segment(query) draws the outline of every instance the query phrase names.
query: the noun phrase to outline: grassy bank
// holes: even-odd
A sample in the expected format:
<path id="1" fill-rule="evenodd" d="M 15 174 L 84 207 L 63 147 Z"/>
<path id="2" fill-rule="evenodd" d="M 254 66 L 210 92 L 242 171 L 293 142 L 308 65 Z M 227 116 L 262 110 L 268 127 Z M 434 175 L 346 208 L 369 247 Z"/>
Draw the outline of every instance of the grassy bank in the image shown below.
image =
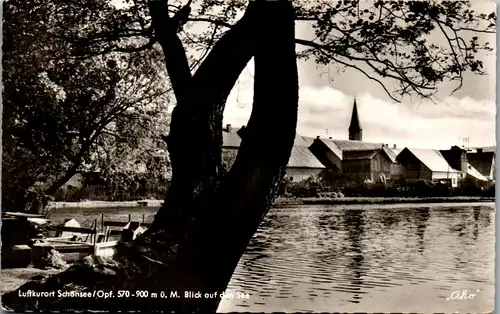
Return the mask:
<path id="1" fill-rule="evenodd" d="M 415 203 L 461 203 L 484 202 L 495 202 L 495 198 L 487 197 L 479 197 L 457 196 L 455 197 L 354 197 L 332 198 L 279 198 L 275 201 L 274 206 L 297 205 L 337 205 L 360 204 L 402 204 L 406 203 L 410 204 Z"/>

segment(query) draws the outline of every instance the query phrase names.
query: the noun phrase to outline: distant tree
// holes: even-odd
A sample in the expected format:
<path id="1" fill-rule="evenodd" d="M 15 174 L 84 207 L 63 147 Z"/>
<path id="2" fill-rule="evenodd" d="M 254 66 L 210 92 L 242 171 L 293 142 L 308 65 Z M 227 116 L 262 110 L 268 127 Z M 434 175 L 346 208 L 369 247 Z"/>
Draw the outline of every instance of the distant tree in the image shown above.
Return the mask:
<path id="1" fill-rule="evenodd" d="M 53 289 L 67 283 L 77 284 L 82 289 L 172 291 L 199 291 L 209 293 L 224 291 L 247 244 L 268 210 L 285 170 L 294 140 L 297 117 L 298 85 L 295 44 L 307 47 L 298 57 L 313 58 L 320 64 L 334 63 L 357 69 L 370 78 L 387 77 L 401 84 L 393 93 L 386 89 L 391 96 L 415 93 L 423 97 L 431 97 L 439 83 L 446 80 L 457 80 L 460 84 L 464 70 L 483 75 L 483 64 L 475 58 L 477 51 L 491 49 L 474 36 L 469 40 L 461 33 L 469 31 L 494 32 L 495 14 L 485 15 L 470 11 L 468 2 L 407 2 L 399 1 L 366 3 L 366 7 L 357 1 L 320 2 L 303 1 L 299 2 L 258 0 L 249 2 L 242 17 L 236 22 L 237 16 L 243 9 L 246 1 L 201 1 L 199 8 L 190 14 L 188 6 L 180 9 L 171 1 L 127 1 L 120 16 L 110 20 L 106 30 L 97 34 L 87 29 L 72 39 L 76 43 L 86 42 L 85 51 L 96 55 L 113 51 L 136 51 L 150 48 L 157 42 L 162 48 L 169 77 L 177 102 L 172 115 L 168 144 L 172 169 L 172 183 L 164 202 L 147 233 L 122 250 L 117 257 L 120 266 L 107 265 L 117 273 L 103 281 L 91 280 L 99 272 L 98 268 L 77 268 L 44 284 L 30 285 L 31 289 Z M 251 116 L 236 159 L 228 174 L 220 178 L 222 129 L 222 115 L 226 99 L 241 72 L 253 56 L 255 63 L 254 101 Z M 36 299 L 39 308 L 161 309 L 165 311 L 215 311 L 221 298 L 205 299 L 111 299 L 79 304 L 65 300 L 56 303 L 51 299 Z M 318 35 L 315 40 L 295 39 L 294 20 L 309 20 Z M 188 21 L 206 23 L 210 32 L 190 33 L 186 24 L 186 16 Z M 433 30 L 442 32 L 448 40 L 443 44 L 428 43 L 427 37 Z M 2 298 L 16 307 L 29 308 L 28 300 L 15 301 L 15 294 Z M 117 38 L 137 36 L 137 41 L 131 45 L 121 43 Z M 182 40 L 192 48 L 186 55 Z M 363 62 L 370 70 L 357 66 L 356 62 Z M 275 131 L 272 137 L 267 134 L 270 127 Z"/>
<path id="2" fill-rule="evenodd" d="M 115 120 L 112 126 L 113 130 L 105 130 L 105 135 L 111 136 L 102 136 L 99 140 L 93 160 L 89 162 L 88 171 L 99 171 L 101 179 L 105 182 L 106 187 L 111 188 L 114 194 L 127 191 L 135 191 L 143 187 L 146 183 L 165 190 L 167 182 L 171 179 L 170 161 L 166 152 L 166 143 L 162 137 L 166 132 L 166 125 L 168 127 L 169 115 L 160 104 L 157 108 L 145 111 L 141 108 L 133 108 Z"/>
<path id="3" fill-rule="evenodd" d="M 50 1 L 8 1 L 4 3 L 3 90 L 3 128 L 2 206 L 4 210 L 24 210 L 29 205 L 28 200 L 33 194 L 27 191 L 39 182 L 35 195 L 51 195 L 77 172 L 85 161 L 89 162 L 105 137 L 117 137 L 108 129 L 116 119 L 127 119 L 128 129 L 143 129 L 140 124 L 151 119 L 159 112 L 166 113 L 168 90 L 163 70 L 156 61 L 160 55 L 154 50 L 129 54 L 117 53 L 88 57 L 74 52 L 74 45 L 53 34 L 77 31 L 75 21 L 79 12 L 72 10 L 70 2 L 60 7 Z M 135 131 L 135 136 L 149 135 L 160 139 L 159 134 Z M 163 122 L 165 132 L 169 118 Z M 141 151 L 141 146 L 135 146 L 134 150 Z M 23 20 L 30 20 L 30 23 L 18 23 Z M 127 139 L 134 139 L 132 133 Z M 161 147 L 166 150 L 164 141 Z M 130 109 L 136 109 L 132 115 Z"/>

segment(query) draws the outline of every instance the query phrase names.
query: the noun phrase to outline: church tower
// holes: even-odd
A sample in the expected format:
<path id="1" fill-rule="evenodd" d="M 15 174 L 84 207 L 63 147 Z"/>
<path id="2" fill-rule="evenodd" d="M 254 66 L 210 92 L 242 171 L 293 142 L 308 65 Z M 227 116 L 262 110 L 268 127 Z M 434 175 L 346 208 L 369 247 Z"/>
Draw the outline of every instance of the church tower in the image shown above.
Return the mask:
<path id="1" fill-rule="evenodd" d="M 352 113 L 350 125 L 348 131 L 349 129 L 349 140 L 363 141 L 362 140 L 362 129 L 359 120 L 358 112 L 357 107 L 356 98 L 354 98 L 353 110 Z"/>

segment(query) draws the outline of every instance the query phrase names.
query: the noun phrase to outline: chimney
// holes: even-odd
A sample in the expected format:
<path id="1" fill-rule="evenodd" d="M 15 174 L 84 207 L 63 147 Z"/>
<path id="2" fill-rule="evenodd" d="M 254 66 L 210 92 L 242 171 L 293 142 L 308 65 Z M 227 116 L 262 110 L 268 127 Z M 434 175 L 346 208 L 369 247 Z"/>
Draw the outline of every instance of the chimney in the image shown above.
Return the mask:
<path id="1" fill-rule="evenodd" d="M 231 124 L 227 124 L 226 127 L 227 131 L 230 132 L 231 132 Z"/>
<path id="2" fill-rule="evenodd" d="M 330 141 L 332 138 L 333 137 L 329 137 Z"/>
<path id="3" fill-rule="evenodd" d="M 397 147 L 397 145 L 395 144 L 393 144 L 393 149 L 396 149 Z"/>
<path id="4" fill-rule="evenodd" d="M 483 149 L 481 148 L 477 148 L 477 153 L 482 153 L 483 151 Z"/>
<path id="5" fill-rule="evenodd" d="M 320 136 L 317 136 L 316 139 L 320 139 Z"/>

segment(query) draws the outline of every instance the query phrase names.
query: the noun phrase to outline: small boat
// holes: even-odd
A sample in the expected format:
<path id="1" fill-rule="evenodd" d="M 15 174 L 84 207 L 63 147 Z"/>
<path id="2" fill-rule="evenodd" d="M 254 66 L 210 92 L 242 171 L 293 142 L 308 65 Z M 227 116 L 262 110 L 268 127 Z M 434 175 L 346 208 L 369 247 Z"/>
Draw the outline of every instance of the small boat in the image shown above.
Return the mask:
<path id="1" fill-rule="evenodd" d="M 5 222 L 2 216 L 2 233 L 7 232 L 11 229 L 10 234 L 19 234 L 23 236 L 10 240 L 2 253 L 2 267 L 21 267 L 40 264 L 47 255 L 53 250 L 58 251 L 65 262 L 74 262 L 80 260 L 89 255 L 105 257 L 111 257 L 115 255 L 120 242 L 128 242 L 133 240 L 147 229 L 147 224 L 134 221 L 122 222 L 111 221 L 105 222 L 102 215 L 101 231 L 99 232 L 97 226 L 97 218 L 89 228 L 84 228 L 74 219 L 68 219 L 63 224 L 55 225 L 47 219 L 29 214 L 16 213 L 12 215 L 6 215 Z M 110 227 L 121 227 L 120 231 Z"/>

